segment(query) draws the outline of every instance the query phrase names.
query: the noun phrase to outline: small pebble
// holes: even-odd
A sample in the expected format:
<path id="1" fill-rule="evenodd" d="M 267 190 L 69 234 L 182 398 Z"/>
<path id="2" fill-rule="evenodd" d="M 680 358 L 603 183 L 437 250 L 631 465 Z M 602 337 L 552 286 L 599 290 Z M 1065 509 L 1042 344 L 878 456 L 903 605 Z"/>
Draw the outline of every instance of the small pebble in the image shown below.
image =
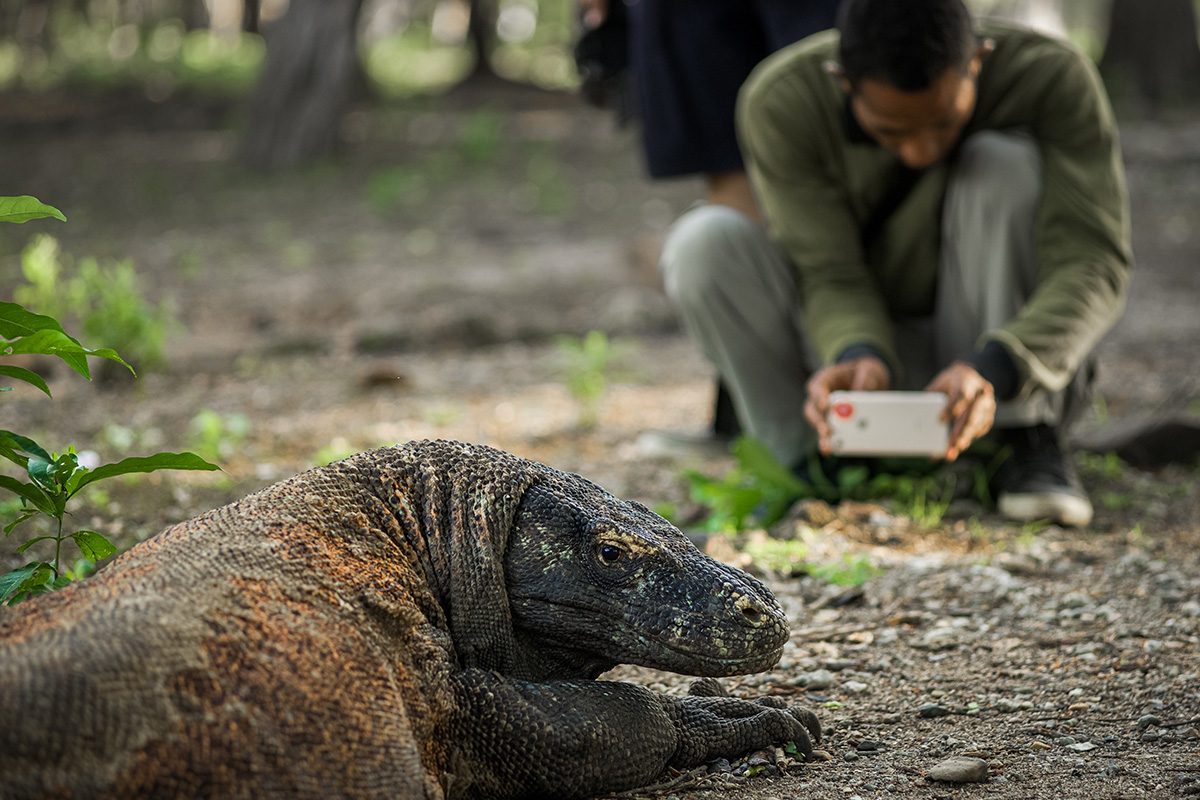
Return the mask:
<path id="1" fill-rule="evenodd" d="M 1052 749 L 1052 746 L 1043 742 L 1039 741 L 1034 741 L 1029 746 L 1031 750 L 1043 751 Z"/>
<path id="2" fill-rule="evenodd" d="M 825 669 L 819 669 L 814 671 L 802 674 L 796 679 L 796 683 L 811 691 L 818 691 L 830 688 L 834 685 L 836 680 L 832 672 Z"/>
<path id="3" fill-rule="evenodd" d="M 1072 736 L 1062 736 L 1055 740 L 1056 744 L 1064 746 L 1069 746 L 1075 744 L 1077 740 Z"/>
<path id="4" fill-rule="evenodd" d="M 918 707 L 918 713 L 921 718 L 936 718 L 946 716 L 951 713 L 949 709 L 944 706 L 936 704 L 926 704 Z"/>
<path id="5" fill-rule="evenodd" d="M 1079 752 L 1085 752 L 1096 748 L 1098 746 L 1091 742 L 1080 742 L 1069 745 L 1069 749 Z"/>
<path id="6" fill-rule="evenodd" d="M 1137 721 L 1137 726 L 1139 730 L 1143 730 L 1151 726 L 1156 726 L 1161 724 L 1160 718 L 1152 714 L 1147 714 L 1140 717 Z"/>
<path id="7" fill-rule="evenodd" d="M 988 778 L 988 763 L 981 759 L 955 756 L 945 760 L 931 768 L 926 774 L 925 779 L 955 783 L 979 783 L 986 782 Z"/>
<path id="8" fill-rule="evenodd" d="M 880 743 L 872 740 L 865 740 L 858 743 L 855 748 L 859 753 L 871 753 L 879 751 L 881 747 Z"/>
<path id="9" fill-rule="evenodd" d="M 851 680 L 844 682 L 841 686 L 842 690 L 849 694 L 860 694 L 868 690 L 868 685 L 858 681 Z"/>
<path id="10" fill-rule="evenodd" d="M 858 759 L 859 755 L 857 751 L 853 750 L 848 750 L 843 755 L 843 759 L 846 761 L 854 761 Z"/>

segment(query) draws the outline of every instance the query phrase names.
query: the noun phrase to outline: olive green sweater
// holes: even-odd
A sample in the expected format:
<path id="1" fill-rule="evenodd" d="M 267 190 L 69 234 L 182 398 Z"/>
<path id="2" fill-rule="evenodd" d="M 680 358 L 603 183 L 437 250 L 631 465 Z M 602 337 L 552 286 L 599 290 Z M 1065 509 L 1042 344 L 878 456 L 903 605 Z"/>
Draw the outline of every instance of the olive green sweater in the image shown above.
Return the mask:
<path id="1" fill-rule="evenodd" d="M 890 319 L 930 315 L 934 305 L 943 198 L 948 168 L 945 163 L 926 169 L 872 242 L 863 244 L 863 229 L 894 180 L 901 162 L 870 139 L 852 119 L 841 84 L 823 65 L 838 56 L 838 33 L 828 30 L 783 49 L 762 63 L 743 86 L 738 105 L 738 130 L 743 153 L 771 231 L 798 270 L 805 323 L 816 348 L 828 364 L 849 348 L 875 348 L 897 370 Z M 1087 56 L 1069 43 L 1018 28 L 983 22 L 977 32 L 996 43 L 979 73 L 977 107 L 962 136 L 982 130 L 1022 129 L 1037 140 L 1043 161 L 1043 188 L 1036 219 L 1039 284 L 1021 312 L 1001 329 L 989 332 L 977 347 L 998 341 L 1016 366 L 1017 396 L 1039 386 L 1054 391 L 1062 389 L 1122 311 L 1131 265 L 1128 202 L 1115 122 L 1097 71 Z"/>

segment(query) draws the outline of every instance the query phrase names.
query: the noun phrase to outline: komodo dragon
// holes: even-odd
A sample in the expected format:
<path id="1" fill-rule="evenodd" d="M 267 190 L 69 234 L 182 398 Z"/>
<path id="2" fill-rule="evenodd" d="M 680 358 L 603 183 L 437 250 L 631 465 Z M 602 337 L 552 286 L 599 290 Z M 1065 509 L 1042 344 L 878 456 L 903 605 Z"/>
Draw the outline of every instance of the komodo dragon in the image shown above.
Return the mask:
<path id="1" fill-rule="evenodd" d="M 269 797 L 583 797 L 647 784 L 670 766 L 683 768 L 792 740 L 807 754 L 820 729 L 811 713 L 722 696 L 667 697 L 636 685 L 594 679 L 619 662 L 706 676 L 750 673 L 774 666 L 789 635 L 784 616 L 772 594 L 758 580 L 700 554 L 678 530 L 640 504 L 620 501 L 584 479 L 486 447 L 438 441 L 374 450 L 302 474 L 169 529 L 138 545 L 88 580 L 0 611 L 0 797 Z"/>

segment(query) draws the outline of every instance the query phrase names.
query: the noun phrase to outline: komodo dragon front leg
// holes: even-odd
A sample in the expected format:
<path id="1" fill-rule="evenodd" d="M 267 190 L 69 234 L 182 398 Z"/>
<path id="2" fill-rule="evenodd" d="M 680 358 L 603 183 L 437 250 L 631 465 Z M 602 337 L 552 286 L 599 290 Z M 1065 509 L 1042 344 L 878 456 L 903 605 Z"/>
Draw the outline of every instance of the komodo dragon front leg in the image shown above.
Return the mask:
<path id="1" fill-rule="evenodd" d="M 582 798 L 651 783 L 669 767 L 687 769 L 719 757 L 731 757 L 764 747 L 792 742 L 806 755 L 812 755 L 812 739 L 819 739 L 820 728 L 812 713 L 776 707 L 771 698 L 753 702 L 725 696 L 667 697 L 635 684 L 605 681 L 553 681 L 541 683 L 508 680 L 492 672 L 474 669 L 458 673 L 452 682 L 460 718 L 451 726 L 457 754 L 447 781 L 448 796 L 468 798 Z M 455 775 L 455 764 L 464 770 Z"/>

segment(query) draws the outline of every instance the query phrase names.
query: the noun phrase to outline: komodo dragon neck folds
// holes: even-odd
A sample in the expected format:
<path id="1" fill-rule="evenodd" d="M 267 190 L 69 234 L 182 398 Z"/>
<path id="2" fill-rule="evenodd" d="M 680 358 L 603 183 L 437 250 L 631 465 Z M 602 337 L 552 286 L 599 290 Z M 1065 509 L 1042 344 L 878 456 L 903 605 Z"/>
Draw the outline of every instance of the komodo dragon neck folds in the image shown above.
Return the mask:
<path id="1" fill-rule="evenodd" d="M 261 797 L 581 797 L 648 784 L 665 771 L 792 740 L 808 755 L 820 729 L 811 713 L 723 696 L 667 697 L 632 684 L 594 680 L 613 664 L 630 663 L 704 676 L 751 673 L 774 666 L 789 635 L 784 615 L 771 593 L 758 580 L 700 554 L 678 530 L 638 503 L 620 501 L 582 478 L 485 447 L 449 442 L 424 442 L 372 451 L 312 470 L 165 531 L 125 553 L 95 577 L 0 611 L 0 795 L 10 798 Z"/>

